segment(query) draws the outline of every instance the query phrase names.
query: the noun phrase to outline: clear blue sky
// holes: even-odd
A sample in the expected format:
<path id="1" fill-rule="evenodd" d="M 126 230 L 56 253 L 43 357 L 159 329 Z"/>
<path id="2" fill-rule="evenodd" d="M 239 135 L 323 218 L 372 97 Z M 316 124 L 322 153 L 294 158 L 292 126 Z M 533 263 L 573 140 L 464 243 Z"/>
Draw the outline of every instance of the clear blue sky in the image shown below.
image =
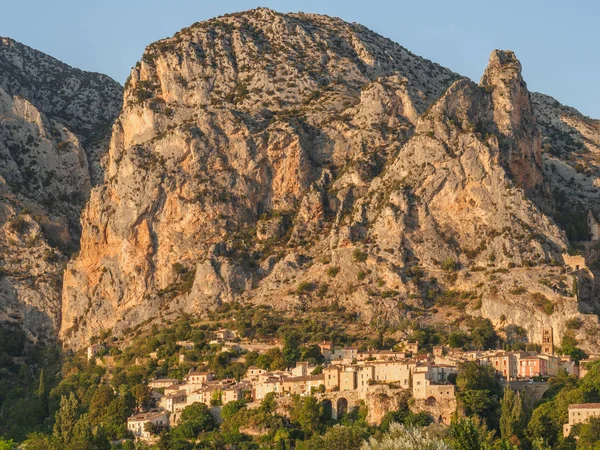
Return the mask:
<path id="1" fill-rule="evenodd" d="M 314 12 L 340 17 L 347 21 L 358 22 L 395 41 L 417 54 L 432 60 L 478 81 L 494 48 L 513 49 L 523 65 L 525 78 L 531 90 L 546 93 L 594 118 L 600 118 L 600 2 L 589 0 L 504 0 L 500 2 L 461 0 L 359 0 L 263 0 L 259 2 L 248 0 L 3 0 L 0 18 L 0 36 L 8 36 L 51 55 L 75 67 L 106 73 L 123 84 L 130 69 L 141 56 L 146 45 L 158 39 L 170 36 L 183 27 L 221 14 L 265 6 L 282 12 L 295 11 Z"/>

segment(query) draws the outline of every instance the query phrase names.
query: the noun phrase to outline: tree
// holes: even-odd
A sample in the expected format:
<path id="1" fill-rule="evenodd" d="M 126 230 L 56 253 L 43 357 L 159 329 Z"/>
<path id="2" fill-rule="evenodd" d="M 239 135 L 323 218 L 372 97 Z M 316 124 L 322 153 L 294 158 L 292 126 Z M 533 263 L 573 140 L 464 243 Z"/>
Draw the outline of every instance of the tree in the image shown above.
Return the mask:
<path id="1" fill-rule="evenodd" d="M 299 334 L 295 331 L 289 331 L 285 333 L 283 341 L 284 341 L 282 351 L 283 356 L 288 367 L 292 367 L 299 359 L 301 354 L 299 347 Z"/>
<path id="2" fill-rule="evenodd" d="M 340 425 L 336 425 L 331 428 L 323 435 L 314 435 L 310 440 L 297 442 L 296 450 L 359 450 L 366 435 L 365 430 L 359 427 L 353 426 L 349 427 Z"/>
<path id="3" fill-rule="evenodd" d="M 500 426 L 501 437 L 504 439 L 509 439 L 513 436 L 521 437 L 523 429 L 524 416 L 523 403 L 519 392 L 515 392 L 507 386 L 504 391 L 504 395 L 500 402 L 501 409 Z"/>
<path id="4" fill-rule="evenodd" d="M 304 397 L 294 396 L 293 403 L 290 413 L 290 417 L 292 421 L 298 423 L 299 427 L 303 431 L 305 436 L 310 436 L 319 429 L 323 410 L 323 405 L 313 396 Z"/>
<path id="5" fill-rule="evenodd" d="M 271 413 L 275 411 L 277 407 L 277 404 L 275 398 L 275 393 L 271 392 L 267 393 L 261 403 L 260 407 L 259 407 L 261 411 L 267 413 Z"/>
<path id="6" fill-rule="evenodd" d="M 90 418 L 94 424 L 99 424 L 106 413 L 109 406 L 115 398 L 114 390 L 110 386 L 103 384 L 96 389 L 90 401 L 89 411 L 88 413 Z"/>
<path id="7" fill-rule="evenodd" d="M 40 378 L 38 381 L 38 386 L 37 395 L 40 400 L 44 399 L 45 401 L 46 395 L 46 382 L 44 379 L 44 369 L 43 369 L 41 370 L 40 371 Z"/>
<path id="8" fill-rule="evenodd" d="M 384 434 L 378 439 L 372 437 L 362 445 L 361 450 L 450 450 L 450 447 L 441 439 L 430 436 L 427 432 L 420 428 L 414 428 L 395 423 L 392 423 L 388 432 Z"/>
<path id="9" fill-rule="evenodd" d="M 478 348 L 485 349 L 493 348 L 496 344 L 499 338 L 490 320 L 479 317 L 471 319 L 471 325 L 472 329 L 471 334 L 471 341 L 473 345 Z"/>
<path id="10" fill-rule="evenodd" d="M 221 406 L 222 404 L 222 391 L 220 390 L 215 390 L 212 394 L 210 404 L 211 402 L 211 406 Z"/>
<path id="11" fill-rule="evenodd" d="M 466 333 L 465 333 L 461 331 L 457 331 L 450 334 L 447 339 L 447 344 L 452 348 L 460 348 L 466 345 L 469 340 L 469 338 Z"/>
<path id="12" fill-rule="evenodd" d="M 120 439 L 127 436 L 127 418 L 133 413 L 135 401 L 130 394 L 127 394 L 114 398 L 108 407 L 102 421 L 102 425 L 111 439 Z"/>
<path id="13" fill-rule="evenodd" d="M 554 449 L 562 439 L 562 425 L 568 421 L 568 405 L 573 404 L 582 403 L 586 402 L 586 398 L 583 392 L 577 388 L 564 388 L 550 401 L 543 403 L 534 410 L 527 426 L 525 433 L 530 442 L 541 440 Z"/>
<path id="14" fill-rule="evenodd" d="M 40 371 L 39 379 L 38 383 L 37 396 L 40 403 L 40 407 L 43 414 L 47 415 L 48 411 L 47 396 L 47 392 L 44 375 L 44 371 L 43 367 Z"/>
<path id="15" fill-rule="evenodd" d="M 464 411 L 467 416 L 475 416 L 485 418 L 490 426 L 496 422 L 499 407 L 498 398 L 501 392 L 499 383 L 495 377 L 495 371 L 491 366 L 481 365 L 476 362 L 467 362 L 460 365 L 456 382 L 458 390 L 457 393 L 457 398 Z"/>
<path id="16" fill-rule="evenodd" d="M 587 354 L 577 346 L 579 342 L 572 336 L 572 332 L 568 332 L 563 338 L 561 342 L 561 346 L 557 350 L 557 354 L 568 355 L 575 361 L 578 362 L 582 359 L 587 358 Z"/>
<path id="17" fill-rule="evenodd" d="M 53 434 L 58 441 L 65 447 L 69 443 L 79 416 L 79 403 L 72 391 L 68 397 L 64 396 L 61 398 L 60 407 L 55 416 L 55 422 L 53 432 Z"/>
<path id="18" fill-rule="evenodd" d="M 468 418 L 461 418 L 463 419 L 453 421 L 448 429 L 449 443 L 452 450 L 481 450 L 485 449 L 487 445 L 486 438 L 487 438 L 485 428 L 482 429 L 475 420 Z"/>
<path id="19" fill-rule="evenodd" d="M 552 415 L 554 407 L 551 401 L 541 405 L 533 411 L 532 415 L 526 430 L 526 434 L 531 442 L 537 441 L 552 445 L 557 441 L 557 434 L 556 427 L 553 420 Z"/>
<path id="20" fill-rule="evenodd" d="M 595 402 L 600 401 L 600 362 L 594 362 L 589 364 L 588 368 L 588 372 L 582 380 L 580 385 L 581 389 L 584 393 L 589 401 L 593 401 Z"/>
<path id="21" fill-rule="evenodd" d="M 56 450 L 59 448 L 56 440 L 53 436 L 49 436 L 42 433 L 36 432 L 28 435 L 26 440 L 21 444 L 21 449 L 26 450 Z"/>
<path id="22" fill-rule="evenodd" d="M 246 408 L 246 402 L 243 400 L 233 401 L 228 403 L 223 406 L 221 412 L 221 416 L 224 421 L 230 419 L 236 413 L 240 410 Z"/>
<path id="23" fill-rule="evenodd" d="M 133 397 L 134 397 L 136 402 L 136 406 L 138 410 L 142 410 L 148 407 L 150 403 L 151 399 L 151 392 L 147 385 L 143 384 L 144 383 L 139 383 L 134 386 L 132 390 Z"/>
<path id="24" fill-rule="evenodd" d="M 600 418 L 596 417 L 592 417 L 580 426 L 578 434 L 579 438 L 577 442 L 577 449 L 586 449 L 584 450 L 591 449 L 597 450 L 596 449 L 600 448 Z"/>
<path id="25" fill-rule="evenodd" d="M 11 440 L 5 440 L 0 438 L 0 450 L 15 450 L 16 448 L 16 444 Z"/>
<path id="26" fill-rule="evenodd" d="M 101 427 L 93 427 L 91 422 L 87 414 L 85 414 L 80 417 L 75 426 L 68 445 L 63 448 L 66 450 L 110 450 L 111 447 L 104 431 Z"/>
<path id="27" fill-rule="evenodd" d="M 176 428 L 177 432 L 175 434 L 188 439 L 195 439 L 199 433 L 213 430 L 218 426 L 208 407 L 202 403 L 196 402 L 184 409 L 181 414 L 180 423 Z"/>
<path id="28" fill-rule="evenodd" d="M 161 428 L 155 424 L 151 422 L 145 422 L 144 425 L 144 431 L 149 433 L 153 435 L 155 435 L 159 433 Z"/>
<path id="29" fill-rule="evenodd" d="M 324 360 L 323 356 L 322 356 L 320 347 L 317 345 L 310 346 L 301 348 L 300 360 L 304 361 L 308 361 L 311 365 L 315 365 L 323 362 Z"/>

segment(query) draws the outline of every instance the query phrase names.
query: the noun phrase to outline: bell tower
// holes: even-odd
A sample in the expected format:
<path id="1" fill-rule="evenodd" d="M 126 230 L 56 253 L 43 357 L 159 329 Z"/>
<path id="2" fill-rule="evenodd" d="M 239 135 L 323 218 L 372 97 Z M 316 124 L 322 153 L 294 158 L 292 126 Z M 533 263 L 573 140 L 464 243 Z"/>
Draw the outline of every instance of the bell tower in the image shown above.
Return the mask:
<path id="1" fill-rule="evenodd" d="M 554 355 L 553 336 L 553 331 L 552 327 L 544 327 L 542 331 L 542 339 L 541 354 Z"/>

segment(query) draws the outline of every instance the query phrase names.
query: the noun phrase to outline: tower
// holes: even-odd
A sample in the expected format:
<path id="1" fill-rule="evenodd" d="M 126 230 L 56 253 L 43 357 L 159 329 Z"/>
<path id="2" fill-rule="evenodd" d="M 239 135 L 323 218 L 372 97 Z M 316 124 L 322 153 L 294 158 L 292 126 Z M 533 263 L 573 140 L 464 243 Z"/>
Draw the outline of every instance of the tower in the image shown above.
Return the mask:
<path id="1" fill-rule="evenodd" d="M 541 354 L 554 355 L 553 338 L 553 331 L 552 327 L 544 327 L 542 331 L 542 339 Z"/>

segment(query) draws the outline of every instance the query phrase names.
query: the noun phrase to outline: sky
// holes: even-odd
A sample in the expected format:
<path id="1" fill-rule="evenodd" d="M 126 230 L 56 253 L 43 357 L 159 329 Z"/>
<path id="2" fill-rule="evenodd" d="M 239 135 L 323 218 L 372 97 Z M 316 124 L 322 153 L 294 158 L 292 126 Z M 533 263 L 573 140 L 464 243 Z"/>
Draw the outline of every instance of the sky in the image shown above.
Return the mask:
<path id="1" fill-rule="evenodd" d="M 282 12 L 314 12 L 339 17 L 349 22 L 358 22 L 378 33 L 397 42 L 412 52 L 478 81 L 486 66 L 491 51 L 496 48 L 513 50 L 521 61 L 524 76 L 530 90 L 545 93 L 593 118 L 600 118 L 600 2 L 593 0 L 504 0 L 500 2 L 461 0 L 295 0 L 218 0 L 0 0 L 0 36 L 7 36 L 53 56 L 74 67 L 104 73 L 123 83 L 148 44 L 166 37 L 191 24 L 224 14 L 264 6 Z"/>

